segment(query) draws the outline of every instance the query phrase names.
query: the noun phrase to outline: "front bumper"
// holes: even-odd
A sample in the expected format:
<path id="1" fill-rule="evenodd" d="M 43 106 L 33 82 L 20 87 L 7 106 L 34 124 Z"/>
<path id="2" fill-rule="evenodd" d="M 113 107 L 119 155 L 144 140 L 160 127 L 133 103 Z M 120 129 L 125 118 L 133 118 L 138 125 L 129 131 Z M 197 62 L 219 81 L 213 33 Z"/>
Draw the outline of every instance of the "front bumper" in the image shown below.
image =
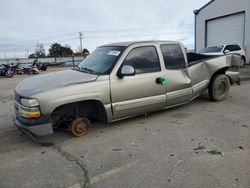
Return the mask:
<path id="1" fill-rule="evenodd" d="M 27 127 L 19 122 L 15 117 L 14 115 L 13 120 L 15 125 L 18 129 L 24 133 L 35 142 L 42 145 L 46 146 L 50 146 L 54 144 L 53 141 L 52 142 L 49 138 L 38 136 L 32 133 L 32 129 L 31 132 L 29 128 L 28 130 Z"/>
<path id="2" fill-rule="evenodd" d="M 17 115 L 15 115 L 13 119 L 15 126 L 21 129 L 26 129 L 24 130 L 28 131 L 36 136 L 46 136 L 52 134 L 53 134 L 53 129 L 51 124 L 50 123 L 46 124 L 34 125 L 27 125 L 23 124 L 20 120 L 17 119 Z"/>
<path id="3" fill-rule="evenodd" d="M 44 139 L 41 137 L 44 137 L 50 135 L 54 133 L 52 125 L 50 122 L 50 120 L 49 115 L 43 115 L 39 118 L 35 119 L 28 119 L 20 116 L 18 110 L 20 108 L 26 108 L 15 101 L 15 113 L 13 119 L 13 121 L 16 127 L 27 135 L 33 140 L 39 143 L 46 145 L 51 145 L 48 143 L 52 143 L 49 141 L 39 141 Z"/>

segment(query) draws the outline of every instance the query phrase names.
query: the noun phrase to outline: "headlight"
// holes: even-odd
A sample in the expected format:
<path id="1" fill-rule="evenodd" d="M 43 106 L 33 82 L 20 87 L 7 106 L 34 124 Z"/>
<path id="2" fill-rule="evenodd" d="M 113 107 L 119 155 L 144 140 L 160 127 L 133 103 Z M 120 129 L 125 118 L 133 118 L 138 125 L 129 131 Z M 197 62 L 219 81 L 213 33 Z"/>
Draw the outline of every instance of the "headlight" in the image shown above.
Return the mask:
<path id="1" fill-rule="evenodd" d="M 39 103 L 37 99 L 28 99 L 22 98 L 21 100 L 21 104 L 28 107 L 34 107 L 39 106 Z"/>

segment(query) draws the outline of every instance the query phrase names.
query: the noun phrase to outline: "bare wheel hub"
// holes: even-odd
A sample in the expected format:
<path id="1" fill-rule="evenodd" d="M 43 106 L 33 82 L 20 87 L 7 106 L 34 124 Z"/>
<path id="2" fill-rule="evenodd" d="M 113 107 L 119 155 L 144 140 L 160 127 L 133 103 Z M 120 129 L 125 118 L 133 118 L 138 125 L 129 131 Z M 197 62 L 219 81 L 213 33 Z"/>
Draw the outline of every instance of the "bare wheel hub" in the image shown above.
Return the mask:
<path id="1" fill-rule="evenodd" d="M 70 130 L 73 135 L 77 137 L 83 136 L 87 134 L 87 129 L 88 121 L 84 118 L 76 118 L 76 119 L 72 121 L 70 126 Z"/>

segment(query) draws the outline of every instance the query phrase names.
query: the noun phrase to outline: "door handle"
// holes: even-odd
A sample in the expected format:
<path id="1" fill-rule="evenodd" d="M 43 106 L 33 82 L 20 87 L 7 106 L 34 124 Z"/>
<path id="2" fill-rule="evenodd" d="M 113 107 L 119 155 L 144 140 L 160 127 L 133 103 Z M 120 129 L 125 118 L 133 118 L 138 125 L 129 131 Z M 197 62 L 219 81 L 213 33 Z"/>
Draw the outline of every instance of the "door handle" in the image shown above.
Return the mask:
<path id="1" fill-rule="evenodd" d="M 166 85 L 167 83 L 167 77 L 165 76 L 160 77 L 156 78 L 156 82 L 157 84 Z"/>

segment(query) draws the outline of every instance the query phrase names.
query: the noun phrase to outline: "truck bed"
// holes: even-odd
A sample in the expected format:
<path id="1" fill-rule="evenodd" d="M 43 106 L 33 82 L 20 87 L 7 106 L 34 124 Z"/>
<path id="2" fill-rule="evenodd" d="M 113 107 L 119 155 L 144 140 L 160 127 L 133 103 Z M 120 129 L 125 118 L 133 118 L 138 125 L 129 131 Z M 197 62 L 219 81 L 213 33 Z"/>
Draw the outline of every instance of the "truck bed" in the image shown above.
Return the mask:
<path id="1" fill-rule="evenodd" d="M 192 52 L 188 52 L 190 53 L 187 53 L 187 59 L 189 64 L 195 62 L 203 61 L 205 59 L 218 57 L 219 56 L 211 55 L 206 55 Z"/>
<path id="2" fill-rule="evenodd" d="M 225 56 L 227 57 L 226 60 L 227 61 L 229 61 L 229 67 L 232 68 L 237 69 L 237 71 L 239 71 L 238 69 L 240 66 L 240 59 L 241 59 L 239 55 L 237 54 L 219 55 L 206 55 L 192 52 L 188 52 L 190 53 L 187 53 L 187 58 L 189 66 L 191 66 L 199 63 L 208 61 L 214 59 Z M 218 59 L 218 63 L 220 61 L 222 61 Z"/>

